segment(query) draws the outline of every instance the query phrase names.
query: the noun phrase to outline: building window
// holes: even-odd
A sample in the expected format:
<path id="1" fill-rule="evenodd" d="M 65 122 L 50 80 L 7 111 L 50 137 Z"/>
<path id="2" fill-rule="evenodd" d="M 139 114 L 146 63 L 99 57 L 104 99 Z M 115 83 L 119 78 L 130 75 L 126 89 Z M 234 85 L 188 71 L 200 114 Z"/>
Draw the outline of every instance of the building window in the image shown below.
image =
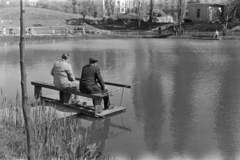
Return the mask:
<path id="1" fill-rule="evenodd" d="M 197 9 L 197 18 L 200 18 L 200 9 Z"/>

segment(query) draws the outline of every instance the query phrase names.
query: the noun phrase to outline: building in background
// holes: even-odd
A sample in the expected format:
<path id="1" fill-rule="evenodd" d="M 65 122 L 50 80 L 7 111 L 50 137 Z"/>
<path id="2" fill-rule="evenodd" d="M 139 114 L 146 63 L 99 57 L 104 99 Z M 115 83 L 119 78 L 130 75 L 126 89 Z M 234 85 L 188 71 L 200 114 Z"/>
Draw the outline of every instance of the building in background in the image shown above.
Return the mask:
<path id="1" fill-rule="evenodd" d="M 215 21 L 220 13 L 218 13 L 219 9 L 219 6 L 222 10 L 223 5 L 232 0 L 187 0 L 186 12 L 184 17 L 187 18 L 194 18 L 194 21 Z M 176 18 L 178 17 L 177 9 L 177 5 L 176 0 L 158 0 L 162 7 L 163 11 L 167 14 L 169 14 Z M 210 10 L 209 8 L 210 6 Z M 199 15 L 200 13 L 200 17 Z"/>
<path id="2" fill-rule="evenodd" d="M 228 2 L 230 0 L 189 0 L 189 3 L 205 3 L 203 4 L 207 3 L 216 4 L 220 4 Z"/>
<path id="3" fill-rule="evenodd" d="M 223 11 L 224 5 L 220 4 L 200 3 L 196 3 L 198 4 L 189 4 L 188 7 L 188 18 L 192 20 L 194 22 L 215 22 L 220 20 L 220 19 L 223 15 Z"/>

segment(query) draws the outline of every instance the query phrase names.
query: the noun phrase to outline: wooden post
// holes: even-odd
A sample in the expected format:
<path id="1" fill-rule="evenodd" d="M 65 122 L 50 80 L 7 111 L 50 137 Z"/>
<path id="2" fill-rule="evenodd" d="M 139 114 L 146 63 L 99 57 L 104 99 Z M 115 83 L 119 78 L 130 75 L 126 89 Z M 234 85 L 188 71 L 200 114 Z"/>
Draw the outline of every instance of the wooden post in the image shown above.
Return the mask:
<path id="1" fill-rule="evenodd" d="M 104 104 L 102 107 L 102 99 L 94 99 L 94 102 L 95 114 L 101 114 L 102 112 L 102 111 Z"/>
<path id="2" fill-rule="evenodd" d="M 24 16 L 25 12 L 24 5 L 24 0 L 20 0 L 20 45 L 19 43 L 20 49 L 20 61 L 21 79 L 22 98 L 22 107 L 25 124 L 25 127 L 27 139 L 27 159 L 29 160 L 33 160 L 34 152 L 32 145 L 32 133 L 31 129 L 30 112 L 30 106 L 28 106 L 27 86 L 26 77 L 27 77 L 26 72 L 26 70 L 24 62 L 25 43 L 25 29 Z"/>
<path id="3" fill-rule="evenodd" d="M 42 95 L 42 87 L 36 86 L 35 86 L 34 90 L 34 94 L 36 99 L 40 98 Z"/>
<path id="4" fill-rule="evenodd" d="M 60 90 L 59 94 L 60 98 L 59 96 L 60 100 L 60 101 L 63 105 L 65 103 L 70 104 L 71 102 L 71 94 L 62 92 Z"/>

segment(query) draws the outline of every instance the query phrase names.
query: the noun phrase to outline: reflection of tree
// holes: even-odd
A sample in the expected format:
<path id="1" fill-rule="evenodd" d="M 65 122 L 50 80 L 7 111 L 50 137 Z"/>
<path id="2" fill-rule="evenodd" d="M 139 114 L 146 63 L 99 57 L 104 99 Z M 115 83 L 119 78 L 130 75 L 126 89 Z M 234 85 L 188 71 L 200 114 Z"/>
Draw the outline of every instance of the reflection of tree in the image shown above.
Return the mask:
<path id="1" fill-rule="evenodd" d="M 114 14 L 114 12 L 115 4 L 113 0 L 105 0 L 104 2 L 105 8 L 107 12 L 108 17 L 109 16 Z"/>
<path id="2" fill-rule="evenodd" d="M 78 120 L 82 122 L 78 122 L 83 124 L 85 123 L 81 120 L 86 120 L 85 122 L 91 123 L 91 125 L 86 127 L 81 127 L 81 129 L 80 133 L 88 136 L 85 136 L 85 141 L 86 141 L 88 145 L 94 146 L 95 149 L 90 153 L 90 157 L 99 157 L 102 155 L 104 155 L 105 144 L 107 139 L 112 138 L 119 135 L 121 133 L 115 133 L 111 132 L 109 135 L 110 129 L 110 127 L 117 128 L 117 129 L 131 132 L 131 129 L 127 128 L 128 127 L 121 126 L 117 124 L 112 123 L 110 118 L 108 117 L 107 117 L 103 119 L 97 119 L 89 117 L 84 117 L 84 116 L 74 120 L 78 121 Z"/>
<path id="3" fill-rule="evenodd" d="M 159 58 L 157 53 L 151 50 L 151 45 L 147 48 L 149 52 L 149 57 L 147 57 L 145 51 L 142 49 L 141 44 L 137 44 L 136 49 L 137 55 L 135 64 L 141 64 L 136 66 L 134 72 L 134 82 L 139 82 L 133 89 L 133 101 L 135 108 L 136 117 L 144 122 L 144 136 L 146 145 L 148 150 L 152 152 L 157 152 L 159 149 L 162 131 L 161 130 L 163 125 L 164 119 L 164 111 L 165 107 L 163 103 L 162 96 L 162 89 L 159 84 L 159 74 L 156 70 L 158 63 Z"/>
<path id="4" fill-rule="evenodd" d="M 219 148 L 222 152 L 222 156 L 226 159 L 235 159 L 239 151 L 239 142 L 237 141 L 237 137 L 239 130 L 239 103 L 238 98 L 239 100 L 240 91 L 239 87 L 235 87 L 240 85 L 240 77 L 235 75 L 239 75 L 239 65 L 238 61 L 233 61 L 229 66 L 228 70 L 226 71 L 224 77 L 223 75 L 222 87 L 219 105 L 216 106 L 214 114 L 215 126 L 214 130 L 217 137 Z"/>
<path id="5" fill-rule="evenodd" d="M 179 153 L 180 154 L 184 154 L 185 152 L 185 148 L 189 145 L 189 141 L 191 137 L 191 133 L 193 132 L 193 115 L 194 107 L 191 103 L 191 95 L 193 95 L 192 87 L 191 86 L 194 80 L 192 75 L 196 72 L 196 68 L 192 66 L 196 65 L 196 62 L 191 62 L 195 58 L 186 54 L 182 54 L 179 58 L 180 58 L 180 60 L 179 64 L 175 66 L 174 74 L 175 72 L 174 83 L 175 84 L 174 91 L 175 91 L 173 99 L 173 105 L 171 109 L 171 128 L 173 139 L 173 144 L 175 152 Z M 190 63 L 185 64 L 186 61 Z M 190 60 L 185 60 L 188 59 Z"/>

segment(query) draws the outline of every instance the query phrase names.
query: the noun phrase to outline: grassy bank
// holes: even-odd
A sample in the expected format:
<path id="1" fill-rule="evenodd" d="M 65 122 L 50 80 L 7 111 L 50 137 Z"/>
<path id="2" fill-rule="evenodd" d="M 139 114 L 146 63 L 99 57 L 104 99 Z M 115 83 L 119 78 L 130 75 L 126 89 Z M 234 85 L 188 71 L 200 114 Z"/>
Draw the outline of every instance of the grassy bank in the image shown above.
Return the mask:
<path id="1" fill-rule="evenodd" d="M 32 26 L 36 25 L 49 26 L 62 25 L 66 25 L 66 19 L 79 18 L 83 17 L 79 14 L 75 14 L 67 13 L 56 11 L 45 9 L 38 8 L 26 7 L 25 10 L 25 18 L 26 26 Z M 19 18 L 20 20 L 20 8 L 16 7 L 12 7 L 8 8 L 1 8 L 0 13 L 0 18 L 1 22 L 0 24 L 1 28 L 3 26 L 7 27 L 10 26 L 19 27 L 20 25 Z"/>

